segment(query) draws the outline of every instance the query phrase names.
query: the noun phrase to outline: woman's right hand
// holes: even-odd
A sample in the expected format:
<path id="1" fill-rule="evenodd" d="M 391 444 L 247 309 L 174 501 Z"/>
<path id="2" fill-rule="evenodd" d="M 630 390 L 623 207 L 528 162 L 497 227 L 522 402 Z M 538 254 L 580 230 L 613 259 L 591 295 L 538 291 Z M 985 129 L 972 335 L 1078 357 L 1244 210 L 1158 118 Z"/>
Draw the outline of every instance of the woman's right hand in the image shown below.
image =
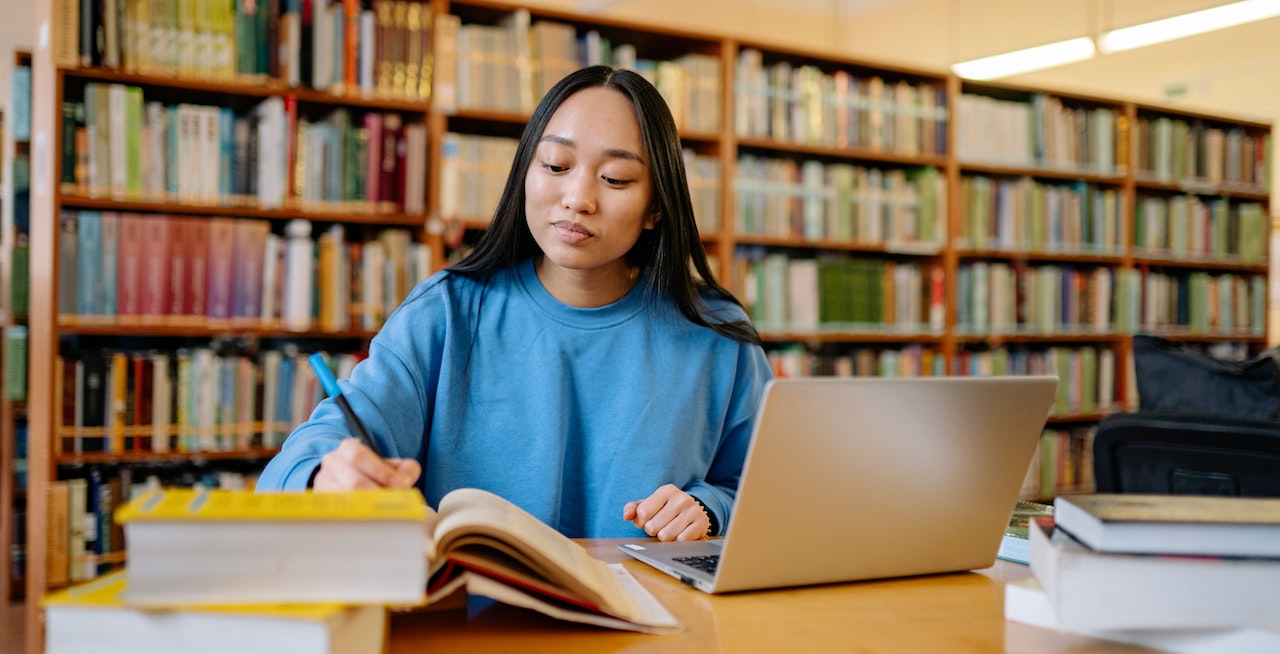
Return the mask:
<path id="1" fill-rule="evenodd" d="M 355 438 L 347 438 L 338 447 L 324 456 L 313 482 L 313 489 L 317 491 L 333 491 L 378 488 L 408 488 L 414 485 L 421 473 L 421 466 L 416 459 L 383 459 Z"/>

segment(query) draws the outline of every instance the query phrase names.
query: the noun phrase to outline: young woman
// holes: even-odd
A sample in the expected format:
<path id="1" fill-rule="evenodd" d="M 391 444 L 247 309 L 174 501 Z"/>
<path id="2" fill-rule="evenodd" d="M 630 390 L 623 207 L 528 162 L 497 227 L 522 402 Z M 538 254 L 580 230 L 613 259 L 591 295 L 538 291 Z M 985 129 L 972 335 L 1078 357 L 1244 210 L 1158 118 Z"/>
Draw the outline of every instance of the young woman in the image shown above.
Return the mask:
<path id="1" fill-rule="evenodd" d="M 372 341 L 368 355 L 342 384 L 343 393 L 371 433 L 384 459 L 350 437 L 336 403 L 326 399 L 289 438 L 258 480 L 258 489 L 332 489 L 419 485 L 431 506 L 452 488 L 477 487 L 496 492 L 571 537 L 637 536 L 637 529 L 662 540 L 687 540 L 722 533 L 728 523 L 760 397 L 770 372 L 759 338 L 738 302 L 713 280 L 696 229 L 678 137 L 670 111 L 655 88 L 634 72 L 595 66 L 572 73 L 549 90 L 525 127 L 492 224 L 470 256 L 419 284 Z"/>

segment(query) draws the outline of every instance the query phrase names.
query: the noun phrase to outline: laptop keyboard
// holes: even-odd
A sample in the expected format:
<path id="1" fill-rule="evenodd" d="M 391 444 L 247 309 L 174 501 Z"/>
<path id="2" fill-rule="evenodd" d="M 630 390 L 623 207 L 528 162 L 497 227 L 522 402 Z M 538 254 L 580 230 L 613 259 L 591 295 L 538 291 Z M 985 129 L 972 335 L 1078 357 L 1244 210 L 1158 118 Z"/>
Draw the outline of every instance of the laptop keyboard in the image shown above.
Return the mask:
<path id="1" fill-rule="evenodd" d="M 674 557 L 673 560 L 680 563 L 711 574 L 715 574 L 721 555 L 715 554 L 713 555 L 700 555 L 694 556 Z"/>

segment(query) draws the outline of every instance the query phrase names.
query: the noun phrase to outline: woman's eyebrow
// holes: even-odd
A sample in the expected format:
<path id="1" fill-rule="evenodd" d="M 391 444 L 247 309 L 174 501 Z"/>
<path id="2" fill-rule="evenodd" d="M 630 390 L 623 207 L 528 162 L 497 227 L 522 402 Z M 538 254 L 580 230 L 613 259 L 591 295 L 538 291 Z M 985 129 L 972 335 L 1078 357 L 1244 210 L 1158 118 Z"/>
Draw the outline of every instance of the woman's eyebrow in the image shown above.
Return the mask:
<path id="1" fill-rule="evenodd" d="M 644 165 L 645 162 L 639 154 L 629 150 L 621 148 L 611 148 L 605 150 L 604 154 L 610 158 L 620 158 L 633 160 Z M 576 143 L 571 139 L 561 136 L 552 134 L 543 136 L 539 142 L 550 142 L 576 149 Z"/>

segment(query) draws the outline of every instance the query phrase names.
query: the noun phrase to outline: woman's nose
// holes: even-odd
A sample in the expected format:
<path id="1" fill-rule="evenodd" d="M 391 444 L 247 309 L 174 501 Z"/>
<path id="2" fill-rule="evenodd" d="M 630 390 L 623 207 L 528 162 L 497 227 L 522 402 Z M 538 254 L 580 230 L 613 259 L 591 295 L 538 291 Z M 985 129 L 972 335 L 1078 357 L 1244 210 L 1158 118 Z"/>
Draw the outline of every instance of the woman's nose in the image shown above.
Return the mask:
<path id="1" fill-rule="evenodd" d="M 562 202 L 564 207 L 578 213 L 592 214 L 597 210 L 597 204 L 592 183 L 592 178 L 587 174 L 576 171 L 567 180 Z"/>

